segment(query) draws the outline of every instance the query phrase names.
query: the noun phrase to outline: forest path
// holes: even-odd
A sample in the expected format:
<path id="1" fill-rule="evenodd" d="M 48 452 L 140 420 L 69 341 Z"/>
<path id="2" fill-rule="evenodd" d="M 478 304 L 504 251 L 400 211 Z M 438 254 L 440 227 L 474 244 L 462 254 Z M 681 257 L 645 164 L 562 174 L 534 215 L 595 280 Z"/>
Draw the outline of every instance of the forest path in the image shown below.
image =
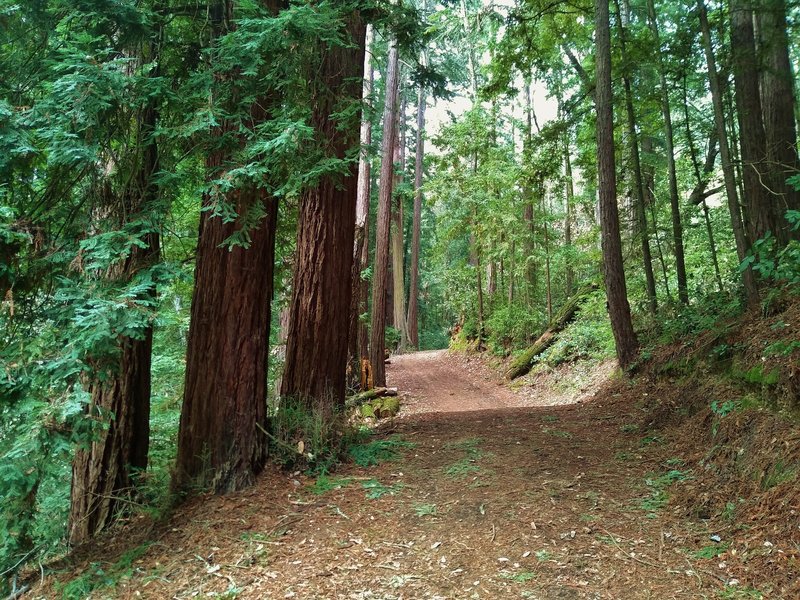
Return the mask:
<path id="1" fill-rule="evenodd" d="M 391 362 L 387 367 L 387 385 L 397 387 L 404 397 L 403 415 L 431 412 L 457 412 L 526 406 L 524 398 L 505 387 L 495 374 L 480 361 L 466 361 L 460 356 L 452 355 L 445 349 L 396 355 L 392 356 Z"/>
<path id="2" fill-rule="evenodd" d="M 156 525 L 140 543 L 122 534 L 103 550 L 99 564 L 107 574 L 123 563 L 125 577 L 112 589 L 99 589 L 92 598 L 279 598 L 357 600 L 528 598 L 534 600 L 716 598 L 722 584 L 707 524 L 666 503 L 669 486 L 683 478 L 682 460 L 665 440 L 642 436 L 636 399 L 622 385 L 599 391 L 591 402 L 561 406 L 514 406 L 532 401 L 498 384 L 497 376 L 477 359 L 464 363 L 463 357 L 430 352 L 392 359 L 388 380 L 409 394 L 406 413 L 381 426 L 366 448 L 396 450 L 395 456 L 376 465 L 346 464 L 327 477 L 314 478 L 271 469 L 249 490 L 223 497 L 204 495 L 182 506 L 167 523 Z M 73 564 L 74 578 L 91 571 L 96 555 Z M 50 586 L 39 598 L 59 597 Z M 132 522 L 131 533 L 143 529 Z"/>

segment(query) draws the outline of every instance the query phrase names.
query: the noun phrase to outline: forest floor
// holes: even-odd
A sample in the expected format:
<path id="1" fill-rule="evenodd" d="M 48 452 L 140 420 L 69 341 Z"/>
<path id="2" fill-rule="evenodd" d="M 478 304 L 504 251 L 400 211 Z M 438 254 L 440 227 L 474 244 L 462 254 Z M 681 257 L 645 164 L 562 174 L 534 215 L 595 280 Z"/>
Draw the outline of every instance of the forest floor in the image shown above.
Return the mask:
<path id="1" fill-rule="evenodd" d="M 754 572 L 731 550 L 739 530 L 723 518 L 695 514 L 690 501 L 672 505 L 670 495 L 701 473 L 669 433 L 645 435 L 647 395 L 658 390 L 610 378 L 610 366 L 601 365 L 570 393 L 510 388 L 484 360 L 441 352 L 426 352 L 393 357 L 388 369 L 389 384 L 399 387 L 404 403 L 400 416 L 379 426 L 377 435 L 401 452 L 396 458 L 368 468 L 345 464 L 334 475 L 319 479 L 269 470 L 252 489 L 224 497 L 202 496 L 179 508 L 168 522 L 153 522 L 145 534 L 140 533 L 147 519 L 127 525 L 128 534 L 111 537 L 104 548 L 77 552 L 69 566 L 28 595 L 35 598 L 58 597 L 88 573 L 118 574 L 112 587 L 99 587 L 91 598 L 202 598 L 461 599 L 482 598 L 579 599 L 762 598 L 749 584 L 769 575 L 769 569 Z M 761 558 L 776 562 L 790 581 L 797 556 L 766 528 L 746 538 Z M 767 597 L 785 598 L 778 582 Z M 682 493 L 701 494 L 689 486 Z"/>

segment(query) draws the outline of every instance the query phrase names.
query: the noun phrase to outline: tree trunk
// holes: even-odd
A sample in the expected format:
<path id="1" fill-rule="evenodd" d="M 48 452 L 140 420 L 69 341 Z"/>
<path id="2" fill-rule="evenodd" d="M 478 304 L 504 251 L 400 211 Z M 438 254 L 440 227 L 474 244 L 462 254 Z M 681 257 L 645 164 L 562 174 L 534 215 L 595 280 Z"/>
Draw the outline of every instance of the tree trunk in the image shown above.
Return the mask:
<path id="1" fill-rule="evenodd" d="M 419 348 L 418 302 L 419 294 L 419 269 L 421 234 L 422 190 L 424 147 L 425 117 L 426 100 L 424 87 L 420 87 L 418 97 L 415 165 L 415 180 L 414 185 L 415 189 L 410 274 L 410 282 L 408 316 L 409 340 L 413 348 Z"/>
<path id="2" fill-rule="evenodd" d="M 87 410 L 91 417 L 103 423 L 88 448 L 77 447 L 73 461 L 68 532 L 70 545 L 86 542 L 111 523 L 121 507 L 121 501 L 133 491 L 135 475 L 132 471 L 145 471 L 148 462 L 151 383 L 152 325 L 147 325 L 140 338 L 120 337 L 119 342 L 120 359 L 113 372 L 106 372 L 89 382 L 87 387 L 91 397 Z M 116 208 L 122 227 L 127 219 L 155 209 L 159 193 L 154 177 L 159 170 L 158 146 L 154 136 L 158 123 L 158 111 L 155 99 L 151 99 L 140 114 L 137 146 L 142 152 L 136 172 Z M 144 247 L 134 246 L 126 260 L 110 269 L 108 279 L 125 282 L 160 259 L 160 240 L 158 232 L 151 232 L 143 237 Z M 157 65 L 161 34 L 159 27 L 149 45 L 149 56 L 141 58 L 142 62 L 152 62 Z M 156 293 L 154 287 L 142 294 L 142 300 L 153 303 Z M 159 77 L 157 66 L 151 73 L 151 77 Z"/>
<path id="3" fill-rule="evenodd" d="M 616 4 L 622 61 L 625 66 L 622 77 L 623 81 L 628 134 L 630 141 L 630 147 L 636 196 L 636 203 L 635 212 L 639 229 L 639 234 L 646 281 L 646 291 L 651 314 L 655 314 L 657 310 L 657 300 L 648 225 L 646 214 L 645 199 L 636 122 L 631 85 L 627 69 L 626 33 L 622 20 L 622 14 L 620 10 L 619 0 L 614 0 Z"/>
<path id="4" fill-rule="evenodd" d="M 210 488 L 219 493 L 234 491 L 250 485 L 266 463 L 267 443 L 262 431 L 266 426 L 266 382 L 277 214 L 277 202 L 261 189 L 249 185 L 226 193 L 225 201 L 234 207 L 240 217 L 234 222 L 226 222 L 207 209 L 201 212 L 186 360 L 185 388 L 178 437 L 178 450 L 173 482 L 174 489 L 188 491 L 191 487 Z M 250 247 L 225 248 L 224 242 L 244 225 L 241 216 L 253 210 L 263 210 L 264 216 L 250 231 Z M 233 10 L 233 1 L 221 0 L 213 11 L 212 34 L 216 40 L 229 31 Z M 205 165 L 213 180 L 223 176 L 234 153 L 229 147 L 212 151 Z M 251 107 L 252 126 L 269 119 L 268 110 L 274 99 L 265 98 Z M 220 139 L 235 135 L 233 122 L 223 121 L 213 132 Z M 208 209 L 217 202 L 210 191 L 203 197 L 203 206 Z M 279 5 L 275 3 L 270 6 L 276 13 Z"/>
<path id="5" fill-rule="evenodd" d="M 532 306 L 536 291 L 535 228 L 534 196 L 530 173 L 526 174 L 523 187 L 523 193 L 524 209 L 523 218 L 528 230 L 523 248 L 525 253 L 525 258 L 524 262 L 528 301 Z M 523 144 L 523 152 L 529 162 L 533 151 L 532 144 L 532 101 L 529 82 L 525 83 L 525 89 L 526 105 L 525 103 L 526 129 Z"/>
<path id="6" fill-rule="evenodd" d="M 660 80 L 661 108 L 664 121 L 669 186 L 673 236 L 673 251 L 675 258 L 679 301 L 684 304 L 689 304 L 688 288 L 683 237 L 683 230 L 680 207 L 674 146 L 674 132 L 672 122 L 666 71 L 661 50 L 661 43 L 657 19 L 654 6 L 654 0 L 648 0 L 647 5 L 651 31 L 655 42 Z"/>
<path id="7" fill-rule="evenodd" d="M 601 243 L 603 258 L 605 284 L 609 314 L 616 345 L 616 351 L 620 366 L 625 370 L 634 362 L 638 349 L 638 341 L 632 325 L 624 272 L 618 216 L 612 93 L 610 28 L 608 0 L 595 0 L 596 36 L 596 87 L 595 94 L 597 118 L 597 149 L 598 181 L 600 201 Z"/>
<path id="8" fill-rule="evenodd" d="M 360 149 L 358 171 L 354 252 L 352 276 L 352 295 L 350 315 L 349 350 L 351 377 L 352 382 L 359 380 L 362 360 L 368 359 L 368 325 L 361 318 L 368 310 L 369 282 L 362 279 L 362 273 L 369 267 L 369 223 L 371 168 L 369 147 L 372 135 L 372 116 L 366 108 L 366 103 L 370 102 L 374 80 L 371 50 L 373 39 L 373 30 L 371 25 L 367 25 L 365 46 L 364 71 L 362 93 L 363 110 L 360 131 Z"/>
<path id="9" fill-rule="evenodd" d="M 570 297 L 555 317 L 551 317 L 548 325 L 545 330 L 530 347 L 514 360 L 505 374 L 506 379 L 512 380 L 528 373 L 532 367 L 536 358 L 556 340 L 556 335 L 564 329 L 573 319 L 579 310 L 582 302 L 586 299 L 589 294 L 597 289 L 597 285 L 591 285 L 581 290 L 572 297 Z"/>
<path id="10" fill-rule="evenodd" d="M 739 204 L 738 192 L 728 142 L 724 113 L 722 94 L 716 67 L 706 9 L 703 0 L 698 0 L 698 7 L 711 92 L 714 109 L 714 117 L 720 151 L 728 205 L 737 252 L 738 259 L 741 263 L 745 258 L 749 249 L 746 239 Z M 748 267 L 742 273 L 742 278 L 749 308 L 757 308 L 759 304 L 759 298 L 755 280 L 752 270 Z"/>
<path id="11" fill-rule="evenodd" d="M 758 13 L 759 53 L 763 66 L 761 81 L 761 100 L 763 112 L 763 121 L 766 137 L 766 155 L 770 169 L 769 186 L 775 196 L 770 199 L 769 225 L 779 244 L 784 245 L 791 239 L 800 239 L 800 231 L 790 231 L 784 214 L 788 210 L 800 210 L 800 192 L 786 182 L 787 177 L 800 173 L 800 160 L 798 160 L 796 123 L 794 111 L 795 105 L 794 81 L 789 53 L 785 0 L 762 0 Z"/>
<path id="12" fill-rule="evenodd" d="M 397 116 L 393 154 L 394 171 L 393 192 L 394 209 L 392 215 L 393 225 L 391 231 L 391 250 L 393 293 L 393 322 L 400 335 L 398 348 L 399 352 L 404 352 L 408 342 L 408 335 L 406 323 L 404 266 L 405 259 L 404 236 L 404 210 L 402 194 L 398 193 L 403 180 L 404 172 L 404 149 L 405 101 L 397 100 L 400 104 Z"/>
<path id="13" fill-rule="evenodd" d="M 722 292 L 724 288 L 722 281 L 717 255 L 716 246 L 708 208 L 705 198 L 706 179 L 713 169 L 716 155 L 716 144 L 717 138 L 715 132 L 710 135 L 704 168 L 705 177 L 701 173 L 698 159 L 691 131 L 688 101 L 688 94 L 686 76 L 684 71 L 683 76 L 683 106 L 687 143 L 697 184 L 690 195 L 690 201 L 701 204 L 704 216 L 704 220 L 709 241 L 709 247 L 718 290 Z M 695 201 L 696 196 L 699 200 Z"/>
<path id="14" fill-rule="evenodd" d="M 386 296 L 388 284 L 388 268 L 390 233 L 393 168 L 393 144 L 396 126 L 398 75 L 398 52 L 396 40 L 392 39 L 389 44 L 385 90 L 385 102 L 383 116 L 383 129 L 382 152 L 377 213 L 376 249 L 374 259 L 372 298 L 372 314 L 369 353 L 374 385 L 378 387 L 386 387 L 385 366 L 384 361 L 386 316 Z"/>
<path id="15" fill-rule="evenodd" d="M 567 250 L 567 254 L 565 260 L 565 292 L 567 297 L 571 296 L 574 288 L 574 270 L 572 262 L 572 209 L 574 202 L 574 188 L 572 168 L 570 156 L 569 137 L 569 132 L 565 133 L 564 146 L 565 188 L 565 212 L 564 229 L 565 245 Z"/>
<path id="16" fill-rule="evenodd" d="M 349 324 L 342 316 L 349 314 L 352 295 L 352 272 L 357 189 L 357 167 L 354 163 L 344 178 L 334 173 L 324 175 L 314 187 L 302 192 L 299 209 L 299 222 L 285 371 L 281 395 L 293 397 L 328 414 L 331 410 L 344 405 Z M 358 144 L 360 110 L 353 116 L 340 117 L 341 104 L 349 106 L 360 104 L 366 27 L 359 12 L 355 11 L 347 17 L 344 34 L 351 45 L 323 48 L 318 87 L 312 94 L 312 123 L 330 158 L 342 161 Z"/>

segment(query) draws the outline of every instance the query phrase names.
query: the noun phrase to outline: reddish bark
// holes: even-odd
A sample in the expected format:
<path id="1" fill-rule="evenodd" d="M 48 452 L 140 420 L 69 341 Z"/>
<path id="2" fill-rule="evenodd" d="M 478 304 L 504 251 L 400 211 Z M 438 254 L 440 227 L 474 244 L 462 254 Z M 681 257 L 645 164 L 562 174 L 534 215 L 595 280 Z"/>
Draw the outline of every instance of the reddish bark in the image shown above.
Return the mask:
<path id="1" fill-rule="evenodd" d="M 600 205 L 601 241 L 608 308 L 620 366 L 624 369 L 629 367 L 635 359 L 638 351 L 638 342 L 631 321 L 622 256 L 617 201 L 617 190 L 614 141 L 611 66 L 611 50 L 608 0 L 595 0 L 596 36 L 596 85 L 595 96 L 597 116 L 597 155 Z"/>
<path id="2" fill-rule="evenodd" d="M 294 281 L 290 311 L 290 323 L 282 394 L 325 408 L 344 404 L 351 296 L 355 214 L 357 191 L 357 164 L 353 163 L 344 179 L 337 175 L 324 175 L 314 187 L 301 195 Z M 320 83 L 313 100 L 312 123 L 329 155 L 342 160 L 358 145 L 359 123 L 343 123 L 341 118 L 331 118 L 345 103 L 360 103 L 362 89 L 361 80 L 364 56 L 365 25 L 357 11 L 348 18 L 347 33 L 354 44 L 348 47 L 334 46 L 324 49 L 319 73 Z"/>

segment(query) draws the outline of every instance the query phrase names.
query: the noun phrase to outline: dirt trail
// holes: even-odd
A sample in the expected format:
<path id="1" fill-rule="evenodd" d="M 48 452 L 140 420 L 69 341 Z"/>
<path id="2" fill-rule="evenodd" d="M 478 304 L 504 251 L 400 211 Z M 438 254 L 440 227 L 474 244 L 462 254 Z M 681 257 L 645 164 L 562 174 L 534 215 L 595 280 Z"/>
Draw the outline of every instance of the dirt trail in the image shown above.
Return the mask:
<path id="1" fill-rule="evenodd" d="M 408 396 L 405 415 L 382 427 L 381 437 L 410 443 L 396 460 L 369 467 L 345 466 L 313 491 L 314 479 L 270 471 L 250 490 L 224 497 L 201 497 L 182 509 L 168 524 L 152 530 L 145 552 L 135 562 L 130 579 L 92 597 L 179 599 L 227 594 L 226 598 L 383 599 L 562 599 L 715 598 L 729 576 L 720 560 L 701 560 L 693 552 L 715 553 L 707 525 L 671 508 L 665 500 L 670 485 L 680 484 L 682 459 L 671 455 L 665 440 L 643 438 L 637 429 L 636 400 L 601 391 L 593 402 L 557 407 L 529 407 L 530 399 L 499 385 L 494 374 L 478 363 L 468 366 L 444 353 L 424 353 L 392 359 L 388 379 Z M 106 558 L 122 551 L 107 549 Z M 74 571 L 87 568 L 89 558 Z"/>
<path id="2" fill-rule="evenodd" d="M 387 384 L 398 388 L 404 396 L 403 414 L 415 414 L 427 412 L 457 412 L 516 407 L 527 405 L 524 397 L 511 391 L 496 380 L 497 376 L 478 361 L 473 361 L 471 365 L 443 350 L 394 355 L 387 369 Z"/>

